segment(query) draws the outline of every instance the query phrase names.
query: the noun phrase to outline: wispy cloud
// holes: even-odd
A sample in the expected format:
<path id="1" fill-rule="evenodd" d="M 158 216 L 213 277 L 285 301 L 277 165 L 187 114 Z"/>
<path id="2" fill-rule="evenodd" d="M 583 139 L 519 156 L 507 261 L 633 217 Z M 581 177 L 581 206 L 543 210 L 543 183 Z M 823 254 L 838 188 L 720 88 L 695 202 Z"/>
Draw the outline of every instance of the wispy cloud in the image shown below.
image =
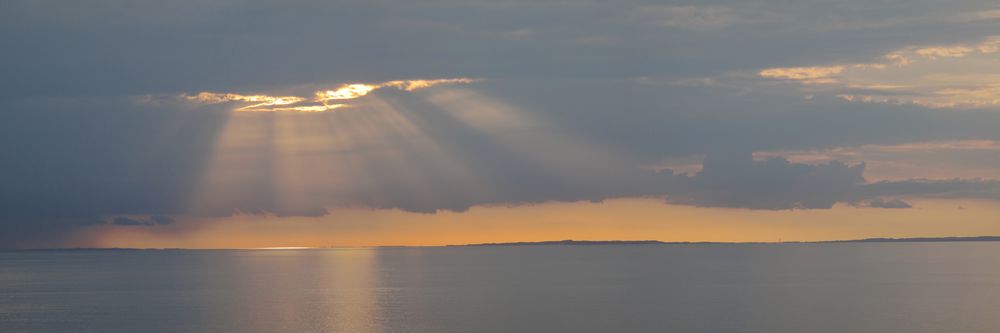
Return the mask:
<path id="1" fill-rule="evenodd" d="M 641 21 L 647 22 L 660 26 L 680 28 L 691 30 L 717 30 L 726 28 L 734 25 L 752 21 L 749 17 L 740 11 L 731 7 L 721 6 L 668 5 L 649 5 L 636 8 L 634 16 Z"/>
<path id="2" fill-rule="evenodd" d="M 986 54 L 995 53 L 1000 51 L 1000 37 L 993 37 L 977 45 L 977 49 L 982 53 Z"/>
<path id="3" fill-rule="evenodd" d="M 831 83 L 836 82 L 836 75 L 844 71 L 845 67 L 838 65 L 836 66 L 825 66 L 774 68 L 765 69 L 760 71 L 759 74 L 761 77 L 773 79 L 791 80 L 801 82 L 806 84 L 823 83 Z"/>
<path id="4" fill-rule="evenodd" d="M 781 67 L 764 69 L 757 73 L 760 78 L 784 81 L 799 84 L 798 88 L 807 96 L 829 94 L 849 102 L 881 103 L 901 105 L 910 104 L 933 108 L 990 108 L 1000 105 L 1000 86 L 996 80 L 1000 75 L 1000 60 L 993 55 L 1000 50 L 1000 36 L 993 36 L 979 41 L 945 45 L 908 46 L 888 53 L 869 63 L 837 64 L 803 67 Z"/>
<path id="5" fill-rule="evenodd" d="M 917 54 L 930 59 L 935 59 L 939 57 L 963 57 L 975 51 L 971 47 L 960 45 L 956 45 L 954 46 L 940 46 L 921 48 L 914 51 Z"/>
<path id="6" fill-rule="evenodd" d="M 1000 19 L 1000 9 L 993 9 L 991 10 L 985 10 L 979 11 L 974 14 L 975 18 L 979 20 L 991 20 Z"/>
<path id="7" fill-rule="evenodd" d="M 881 57 L 889 63 L 898 67 L 906 66 L 911 64 L 915 62 L 914 60 L 907 56 L 901 53 L 896 52 L 892 52 Z"/>

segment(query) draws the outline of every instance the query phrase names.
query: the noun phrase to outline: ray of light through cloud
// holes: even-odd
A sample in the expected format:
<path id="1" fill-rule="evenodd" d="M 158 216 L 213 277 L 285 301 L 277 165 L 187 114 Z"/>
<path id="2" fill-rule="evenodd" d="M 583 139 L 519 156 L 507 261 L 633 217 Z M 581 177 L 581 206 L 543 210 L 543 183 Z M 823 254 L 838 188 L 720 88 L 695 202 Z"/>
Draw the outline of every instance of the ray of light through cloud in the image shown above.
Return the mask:
<path id="1" fill-rule="evenodd" d="M 1000 141 L 1000 9 L 990 1 L 918 2 L 907 1 L 705 2 L 678 3 L 567 1 L 306 1 L 293 6 L 264 2 L 242 3 L 141 2 L 127 6 L 104 0 L 84 4 L 10 0 L 0 6 L 0 38 L 8 51 L 0 55 L 0 109 L 5 114 L 0 126 L 0 248 L 132 244 L 126 236 L 182 242 L 204 245 L 209 233 L 241 228 L 225 221 L 263 221 L 246 239 L 284 232 L 279 221 L 330 223 L 310 230 L 356 232 L 374 220 L 385 235 L 397 235 L 407 221 L 422 221 L 444 235 L 451 230 L 439 220 L 455 221 L 483 210 L 491 211 L 483 231 L 503 229 L 492 222 L 542 206 L 550 210 L 519 223 L 568 223 L 556 211 L 634 208 L 665 216 L 681 210 L 708 224 L 744 214 L 805 221 L 834 212 L 840 217 L 890 216 L 901 220 L 923 209 L 983 209 L 1000 199 L 997 146 Z M 607 213 L 602 230 L 609 231 L 620 222 Z M 256 244 L 232 241 L 245 247 L 292 246 L 297 244 Z M 963 212 L 970 218 L 995 219 L 997 215 Z M 646 222 L 646 231 L 665 229 Z"/>

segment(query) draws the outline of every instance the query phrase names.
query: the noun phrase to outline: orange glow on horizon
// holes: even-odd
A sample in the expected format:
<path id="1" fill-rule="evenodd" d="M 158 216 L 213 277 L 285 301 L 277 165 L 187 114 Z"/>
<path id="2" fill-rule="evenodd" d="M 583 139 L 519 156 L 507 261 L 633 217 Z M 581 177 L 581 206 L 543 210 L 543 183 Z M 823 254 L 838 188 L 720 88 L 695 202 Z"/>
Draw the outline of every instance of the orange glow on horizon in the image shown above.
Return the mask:
<path id="1" fill-rule="evenodd" d="M 504 206 L 474 207 L 465 212 L 412 213 L 396 210 L 338 209 L 323 217 L 284 217 L 248 215 L 211 219 L 183 219 L 171 225 L 148 228 L 101 225 L 81 234 L 77 242 L 80 246 L 157 248 L 250 248 L 299 246 L 308 247 L 431 246 L 477 243 L 561 240 L 639 240 L 743 242 L 807 241 L 888 237 L 919 237 L 1000 235 L 1000 206 L 987 201 L 915 200 L 913 209 L 886 209 L 860 208 L 842 205 L 826 210 L 795 210 L 771 211 L 690 207 L 665 204 L 660 200 L 635 198 L 610 200 L 602 203 L 583 202 L 538 204 L 509 207 Z"/>

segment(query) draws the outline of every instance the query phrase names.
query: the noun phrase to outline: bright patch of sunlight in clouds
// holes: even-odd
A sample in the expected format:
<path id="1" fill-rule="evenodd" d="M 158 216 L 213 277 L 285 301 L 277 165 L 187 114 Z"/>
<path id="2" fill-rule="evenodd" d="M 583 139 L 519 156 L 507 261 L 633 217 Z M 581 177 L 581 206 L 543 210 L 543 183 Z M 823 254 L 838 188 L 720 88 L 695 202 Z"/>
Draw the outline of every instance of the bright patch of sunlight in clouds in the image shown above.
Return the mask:
<path id="1" fill-rule="evenodd" d="M 412 91 L 442 84 L 468 84 L 476 81 L 475 79 L 463 78 L 451 78 L 447 79 L 419 80 L 399 80 L 391 81 L 375 84 L 345 84 L 334 90 L 325 90 L 315 92 L 316 97 L 315 101 L 320 102 L 332 100 L 354 99 L 364 96 L 377 89 L 389 87 L 406 91 Z"/>
<path id="2" fill-rule="evenodd" d="M 379 87 L 378 85 L 362 84 L 346 84 L 334 90 L 316 91 L 316 101 L 352 99 L 364 96 Z"/>
<path id="3" fill-rule="evenodd" d="M 462 78 L 447 78 L 443 79 L 419 80 L 396 80 L 373 84 L 363 83 L 352 83 L 344 84 L 335 89 L 315 91 L 313 100 L 298 96 L 275 96 L 263 94 L 253 95 L 246 95 L 231 93 L 200 92 L 194 95 L 181 95 L 183 99 L 200 104 L 242 103 L 249 104 L 234 109 L 234 111 L 247 111 L 266 112 L 285 111 L 308 112 L 321 112 L 351 106 L 345 103 L 330 103 L 330 101 L 356 99 L 364 96 L 375 90 L 383 88 L 392 88 L 405 91 L 413 91 L 443 84 L 466 84 L 474 82 L 478 79 Z"/>
<path id="4" fill-rule="evenodd" d="M 187 95 L 183 96 L 185 99 L 199 103 L 206 104 L 216 104 L 232 102 L 248 102 L 253 104 L 236 109 L 238 111 L 251 111 L 260 108 L 265 108 L 273 106 L 296 104 L 305 101 L 305 99 L 297 96 L 281 96 L 259 95 L 245 95 L 230 93 L 222 93 L 202 92 L 195 95 Z"/>

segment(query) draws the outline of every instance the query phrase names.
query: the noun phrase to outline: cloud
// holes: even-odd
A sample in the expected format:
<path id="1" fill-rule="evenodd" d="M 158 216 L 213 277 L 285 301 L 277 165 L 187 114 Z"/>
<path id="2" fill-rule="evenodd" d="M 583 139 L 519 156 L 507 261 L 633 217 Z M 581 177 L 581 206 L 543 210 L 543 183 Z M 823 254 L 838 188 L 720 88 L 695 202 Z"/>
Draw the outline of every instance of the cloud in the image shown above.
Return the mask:
<path id="1" fill-rule="evenodd" d="M 112 219 L 111 224 L 117 225 L 128 226 L 144 226 L 148 224 L 144 221 L 142 221 L 125 217 L 117 217 Z"/>
<path id="2" fill-rule="evenodd" d="M 1000 19 L 1000 9 L 989 9 L 991 10 L 986 10 L 978 11 L 975 13 L 976 18 L 983 20 L 991 20 Z"/>
<path id="3" fill-rule="evenodd" d="M 1000 51 L 1000 37 L 994 36 L 983 42 L 977 45 L 977 49 L 982 53 L 987 54 L 995 53 Z"/>
<path id="4" fill-rule="evenodd" d="M 153 226 L 170 224 L 174 222 L 173 217 L 162 215 L 154 215 L 150 216 L 118 216 L 110 218 L 110 224 L 120 226 Z"/>
<path id="5" fill-rule="evenodd" d="M 965 198 L 1000 200 L 1000 180 L 964 179 L 936 180 L 921 179 L 869 182 L 863 177 L 865 163 L 848 165 L 838 161 L 815 164 L 793 163 L 778 157 L 770 157 L 763 160 L 755 160 L 748 154 L 725 154 L 721 155 L 709 155 L 704 162 L 703 170 L 693 176 L 677 176 L 667 187 L 666 197 L 669 202 L 705 207 L 716 207 L 773 210 L 796 209 L 828 209 L 839 203 L 876 208 L 912 208 L 909 204 L 899 199 L 884 199 L 884 197 Z"/>
<path id="6" fill-rule="evenodd" d="M 650 4 L 646 1 L 371 1 L 226 4 L 179 1 L 144 2 L 124 7 L 113 1 L 62 3 L 9 0 L 0 11 L 0 38 L 8 51 L 0 55 L 0 185 L 0 244 L 40 244 L 85 228 L 118 217 L 134 221 L 157 221 L 152 216 L 225 216 L 240 212 L 319 216 L 332 207 L 394 208 L 427 213 L 472 207 L 644 196 L 694 205 L 758 209 L 821 208 L 834 204 L 910 196 L 991 198 L 993 181 L 965 169 L 942 181 L 943 172 L 913 173 L 899 179 L 858 178 L 888 158 L 836 158 L 811 164 L 789 158 L 754 160 L 750 152 L 803 151 L 935 141 L 999 140 L 1000 115 L 992 112 L 943 112 L 928 107 L 995 108 L 996 30 L 995 5 L 970 1 L 938 2 L 734 2 L 706 5 Z M 989 152 L 973 150 L 948 156 L 952 165 L 990 165 Z M 704 169 L 684 160 L 682 175 L 647 166 L 688 156 L 706 156 Z M 924 53 L 919 49 L 960 46 L 966 49 Z M 214 112 L 223 110 L 299 112 Z"/>
<path id="7" fill-rule="evenodd" d="M 479 80 L 467 78 L 448 78 L 446 79 L 416 80 L 397 80 L 374 84 L 356 83 L 348 83 L 332 90 L 322 90 L 314 92 L 315 97 L 311 100 L 304 97 L 294 96 L 246 95 L 227 93 L 201 92 L 194 95 L 181 95 L 183 99 L 201 104 L 218 104 L 234 102 L 239 102 L 250 105 L 235 108 L 234 111 L 270 112 L 283 111 L 312 112 L 322 112 L 351 106 L 345 103 L 329 103 L 333 101 L 349 100 L 362 97 L 378 89 L 389 87 L 405 91 L 413 91 L 438 85 L 451 84 L 469 84 Z"/>
<path id="8" fill-rule="evenodd" d="M 154 215 L 149 217 L 149 222 L 155 225 L 161 225 L 170 224 L 174 222 L 174 220 L 172 217 L 163 215 Z"/>
<path id="9" fill-rule="evenodd" d="M 904 201 L 899 199 L 895 199 L 885 200 L 881 198 L 877 198 L 869 201 L 867 204 L 869 207 L 880 208 L 899 209 L 912 208 L 912 205 Z"/>
<path id="10" fill-rule="evenodd" d="M 845 66 L 829 66 L 827 67 L 798 67 L 776 68 L 765 69 L 760 71 L 759 75 L 764 78 L 791 80 L 799 81 L 806 84 L 821 83 L 831 83 L 836 82 L 836 75 L 840 73 L 844 70 Z"/>
<path id="11" fill-rule="evenodd" d="M 374 84 L 345 84 L 334 90 L 325 90 L 315 92 L 315 102 L 323 102 L 333 100 L 355 99 L 366 95 L 374 90 L 389 87 L 407 91 L 413 91 L 443 84 L 469 84 L 480 80 L 468 78 L 448 78 L 446 79 L 416 80 L 397 80 Z"/>
<path id="12" fill-rule="evenodd" d="M 916 62 L 906 55 L 898 52 L 894 52 L 883 55 L 882 58 L 891 64 L 900 67 L 907 66 Z"/>
<path id="13" fill-rule="evenodd" d="M 772 158 L 762 161 L 756 161 L 748 154 L 709 155 L 705 160 L 702 171 L 689 178 L 680 178 L 679 186 L 666 195 L 669 202 L 708 207 L 719 207 L 761 209 L 819 209 L 830 208 L 836 203 L 850 199 L 853 189 L 864 182 L 863 174 L 864 164 L 850 166 L 836 161 L 819 165 L 794 164 L 779 158 Z"/>
<path id="14" fill-rule="evenodd" d="M 916 103 L 932 107 L 944 108 L 967 107 L 971 108 L 984 107 L 992 107 L 1000 105 L 1000 84 L 986 84 L 969 88 L 963 87 L 956 87 L 941 89 L 934 92 L 939 98 L 924 100 L 917 100 Z"/>
<path id="15" fill-rule="evenodd" d="M 770 203 L 721 199 L 750 195 L 752 189 L 725 185 L 735 181 L 712 171 L 690 180 L 648 170 L 641 166 L 673 156 L 705 155 L 717 161 L 720 149 L 748 152 L 823 148 L 922 141 L 944 138 L 997 140 L 997 113 L 943 113 L 915 107 L 855 104 L 817 98 L 813 100 L 764 94 L 744 95 L 724 87 L 677 87 L 638 82 L 579 80 L 488 80 L 474 86 L 453 86 L 410 93 L 394 89 L 379 90 L 353 101 L 349 112 L 301 113 L 245 112 L 186 112 L 168 105 L 158 107 L 126 101 L 53 100 L 3 107 L 9 120 L 0 124 L 0 149 L 3 153 L 0 221 L 7 225 L 30 221 L 96 220 L 106 216 L 167 215 L 219 216 L 239 211 L 323 215 L 328 207 L 359 206 L 431 212 L 441 209 L 461 210 L 475 205 L 512 204 L 662 195 L 695 204 L 746 207 L 821 207 L 831 199 L 788 200 L 796 190 L 788 185 Z M 836 175 L 837 165 L 818 169 L 773 161 L 773 167 L 794 174 L 801 171 L 804 184 L 830 178 L 852 184 Z M 752 178 L 769 172 L 765 162 L 754 162 L 746 169 L 733 168 L 734 175 Z M 217 189 L 217 201 L 204 200 L 206 207 L 191 207 L 198 193 L 209 195 Z M 684 191 L 672 191 L 673 186 L 688 187 L 700 195 L 676 198 Z M 975 156 L 959 156 L 958 164 Z M 762 177 L 782 183 L 793 180 Z M 838 194 L 836 200 L 847 200 L 849 196 Z"/>
<path id="16" fill-rule="evenodd" d="M 937 47 L 929 47 L 916 49 L 914 52 L 919 55 L 931 59 L 935 59 L 939 57 L 963 57 L 973 52 L 975 49 L 965 46 L 941 46 Z"/>
<path id="17" fill-rule="evenodd" d="M 761 70 L 758 74 L 763 79 L 777 79 L 801 85 L 797 89 L 807 96 L 822 94 L 834 95 L 846 101 L 855 102 L 893 104 L 913 104 L 933 108 L 994 108 L 1000 105 L 1000 86 L 995 82 L 1000 73 L 991 70 L 1000 64 L 992 54 L 998 49 L 998 37 L 990 36 L 980 41 L 946 46 L 908 46 L 888 53 L 878 58 L 875 62 L 804 67 L 778 67 Z M 743 85 L 762 85 L 767 83 L 742 82 Z"/>
<path id="18" fill-rule="evenodd" d="M 964 179 L 936 180 L 918 179 L 898 181 L 885 181 L 866 184 L 860 191 L 859 196 L 912 196 L 930 198 L 970 198 L 994 200 L 1000 200 L 1000 180 Z"/>
<path id="19" fill-rule="evenodd" d="M 263 2 L 209 5 L 187 0 L 164 3 L 146 2 L 126 8 L 111 0 L 85 4 L 38 3 L 26 0 L 6 1 L 0 39 L 11 42 L 5 48 L 21 51 L 5 54 L 0 66 L 6 80 L 0 81 L 1 97 L 60 94 L 106 96 L 200 92 L 277 91 L 290 86 L 328 84 L 332 82 L 383 82 L 397 78 L 455 77 L 459 76 L 520 78 L 541 77 L 568 79 L 585 77 L 618 78 L 633 76 L 704 76 L 726 71 L 780 67 L 790 64 L 845 62 L 874 56 L 909 45 L 950 45 L 946 39 L 961 35 L 970 40 L 995 34 L 998 22 L 990 18 L 996 6 L 965 0 L 947 4 L 928 2 L 901 6 L 894 1 L 874 3 L 781 2 L 777 1 L 650 5 L 649 1 L 629 0 L 610 3 L 595 1 L 461 1 L 408 2 L 396 1 L 331 3 L 313 0 L 298 2 L 295 6 Z"/>
<path id="20" fill-rule="evenodd" d="M 268 107 L 295 104 L 305 101 L 306 99 L 295 96 L 280 96 L 258 95 L 244 95 L 229 93 L 222 93 L 202 92 L 195 95 L 183 95 L 182 97 L 190 101 L 203 104 L 217 104 L 233 102 L 247 102 L 252 104 L 235 109 L 238 111 L 242 111 L 269 110 L 274 109 Z"/>
<path id="21" fill-rule="evenodd" d="M 303 101 L 303 98 L 292 96 L 279 96 L 257 95 L 244 95 L 228 93 L 217 93 L 204 92 L 191 96 L 185 96 L 186 99 L 201 103 L 212 104 L 216 104 L 237 101 L 244 102 L 261 103 L 252 106 L 269 105 L 283 105 L 292 104 Z"/>
<path id="22" fill-rule="evenodd" d="M 940 141 L 910 142 L 899 144 L 870 144 L 858 146 L 802 150 L 778 151 L 760 151 L 754 153 L 755 158 L 780 157 L 798 163 L 813 164 L 824 163 L 836 160 L 854 164 L 862 162 L 866 164 L 865 175 L 868 180 L 900 180 L 918 178 L 949 179 L 958 177 L 971 178 L 1000 179 L 1000 171 L 995 167 L 1000 164 L 1000 142 L 989 140 L 959 140 L 955 141 Z"/>
<path id="23" fill-rule="evenodd" d="M 720 30 L 737 24 L 749 22 L 749 18 L 733 8 L 722 6 L 667 5 L 646 5 L 636 9 L 635 17 L 653 24 L 668 27 L 672 27 L 695 30 Z"/>

